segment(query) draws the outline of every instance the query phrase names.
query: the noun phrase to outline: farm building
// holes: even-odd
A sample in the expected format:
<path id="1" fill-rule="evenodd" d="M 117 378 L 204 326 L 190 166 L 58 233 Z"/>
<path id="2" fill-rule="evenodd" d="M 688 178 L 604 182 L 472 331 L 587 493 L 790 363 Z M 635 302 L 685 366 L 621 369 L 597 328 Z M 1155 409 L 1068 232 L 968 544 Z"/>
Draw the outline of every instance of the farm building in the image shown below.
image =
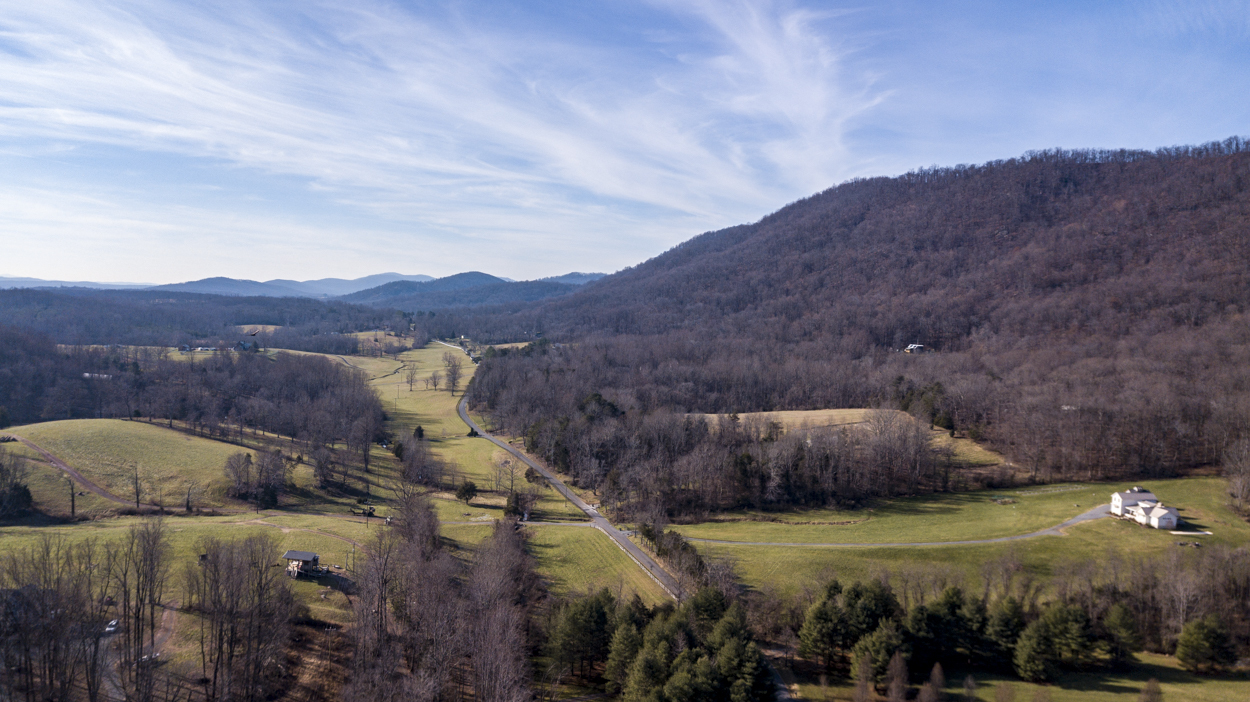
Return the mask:
<path id="1" fill-rule="evenodd" d="M 1143 501 L 1157 502 L 1158 498 L 1153 493 L 1143 488 L 1135 486 L 1129 490 L 1122 492 L 1113 493 L 1111 501 L 1111 512 L 1118 516 L 1127 516 L 1128 509 Z"/>
<path id="2" fill-rule="evenodd" d="M 924 345 L 914 343 L 909 345 L 904 349 L 904 353 L 924 353 L 925 349 Z"/>
<path id="3" fill-rule="evenodd" d="M 320 574 L 319 555 L 314 553 L 294 550 L 288 550 L 283 556 L 284 560 L 289 561 L 286 569 L 287 575 L 291 577 L 297 577 L 302 574 L 312 576 Z"/>

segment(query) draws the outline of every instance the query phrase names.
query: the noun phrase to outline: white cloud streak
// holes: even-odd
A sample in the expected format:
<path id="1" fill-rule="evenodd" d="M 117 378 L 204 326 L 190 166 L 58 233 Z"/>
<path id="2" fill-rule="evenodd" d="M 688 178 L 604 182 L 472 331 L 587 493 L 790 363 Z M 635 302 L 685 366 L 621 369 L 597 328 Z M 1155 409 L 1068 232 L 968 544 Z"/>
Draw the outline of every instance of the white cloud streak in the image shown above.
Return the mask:
<path id="1" fill-rule="evenodd" d="M 43 0 L 0 10 L 0 141 L 10 150 L 57 145 L 103 145 L 126 152 L 155 152 L 307 181 L 310 195 L 334 202 L 384 249 L 403 230 L 405 242 L 435 254 L 429 273 L 447 273 L 476 266 L 455 247 L 469 240 L 495 245 L 503 275 L 547 274 L 593 263 L 596 250 L 607 268 L 635 262 L 699 231 L 750 220 L 853 172 L 843 138 L 848 125 L 880 100 L 864 77 L 846 75 L 841 52 L 814 25 L 837 20 L 767 2 L 701 0 L 667 6 L 668 12 L 693 21 L 669 43 L 604 45 L 557 30 L 519 32 L 443 12 L 422 14 L 385 2 L 267 5 Z M 33 204 L 23 209 L 10 193 L 6 213 L 25 212 L 10 231 L 32 231 L 42 203 L 53 201 L 82 213 L 72 228 L 50 216 L 39 239 L 51 247 L 90 235 L 98 211 L 110 224 L 101 231 L 124 231 L 106 183 L 96 185 L 97 199 L 54 197 L 46 190 L 25 191 Z M 146 236 L 174 242 L 197 230 L 179 209 L 140 201 Z M 330 250 L 341 246 L 342 229 L 282 220 L 275 212 L 266 228 Z M 296 258 L 284 275 L 345 274 Z M 204 274 L 238 275 L 224 252 Z M 229 220 L 238 214 L 198 212 L 201 221 Z M 117 277 L 144 277 L 144 271 L 118 270 Z"/>

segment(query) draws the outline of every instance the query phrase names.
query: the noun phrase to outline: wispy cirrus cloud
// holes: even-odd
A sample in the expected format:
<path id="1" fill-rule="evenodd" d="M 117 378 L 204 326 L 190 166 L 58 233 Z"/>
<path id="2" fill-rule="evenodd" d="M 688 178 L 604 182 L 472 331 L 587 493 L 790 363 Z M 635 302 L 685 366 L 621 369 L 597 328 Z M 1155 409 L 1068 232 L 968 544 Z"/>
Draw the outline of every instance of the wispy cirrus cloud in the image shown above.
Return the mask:
<path id="1" fill-rule="evenodd" d="M 839 51 L 811 27 L 815 15 L 766 3 L 730 2 L 656 8 L 643 19 L 668 32 L 669 41 L 640 38 L 611 43 L 570 29 L 537 21 L 520 30 L 484 5 L 418 10 L 387 2 L 263 5 L 240 3 L 195 6 L 160 1 L 104 3 L 52 0 L 0 12 L 0 137 L 12 152 L 33 145 L 105 146 L 117 153 L 152 151 L 305 181 L 308 194 L 357 214 L 369 228 L 407 231 L 411 248 L 443 250 L 448 240 L 488 242 L 496 246 L 502 273 L 525 274 L 506 263 L 522 260 L 540 274 L 564 269 L 561 252 L 598 247 L 606 268 L 635 262 L 699 231 L 753 218 L 849 173 L 842 133 L 847 120 L 871 108 L 877 99 L 860 79 L 839 74 Z M 468 266 L 451 251 L 444 260 L 416 260 L 448 273 Z M 277 209 L 300 206 L 286 190 L 273 202 Z M 328 229 L 319 238 L 331 249 L 341 232 Z M 108 183 L 99 183 L 99 198 L 108 199 Z M 601 243 L 594 247 L 577 244 L 588 237 Z"/>

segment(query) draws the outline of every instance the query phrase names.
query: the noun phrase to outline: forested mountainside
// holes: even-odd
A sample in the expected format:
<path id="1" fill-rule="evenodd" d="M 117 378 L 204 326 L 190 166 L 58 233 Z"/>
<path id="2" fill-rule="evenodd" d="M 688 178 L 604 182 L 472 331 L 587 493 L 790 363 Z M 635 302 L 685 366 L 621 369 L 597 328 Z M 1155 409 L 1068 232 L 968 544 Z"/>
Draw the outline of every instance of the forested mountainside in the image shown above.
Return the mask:
<path id="1" fill-rule="evenodd" d="M 578 343 L 489 358 L 475 380 L 471 396 L 511 431 L 534 434 L 539 449 L 569 465 L 585 482 L 602 483 L 616 470 L 694 461 L 727 473 L 738 448 L 699 453 L 700 440 L 631 442 L 628 462 L 619 446 L 628 424 L 659 411 L 718 412 L 874 406 L 898 407 L 989 440 L 1039 476 L 1161 474 L 1218 461 L 1224 448 L 1250 428 L 1250 144 L 1232 138 L 1226 142 L 1156 151 L 1047 151 L 983 165 L 928 169 L 899 177 L 855 180 L 798 202 L 755 223 L 699 236 L 648 262 L 598 281 L 583 290 L 512 315 L 440 316 L 434 332 L 508 340 L 544 338 Z M 760 475 L 740 478 L 763 485 L 770 469 L 761 448 L 752 459 Z M 596 392 L 617 412 L 586 412 L 587 401 Z M 924 344 L 932 353 L 914 355 L 895 352 L 910 343 Z M 806 476 L 770 477 L 803 485 Z"/>
<path id="2" fill-rule="evenodd" d="M 241 340 L 259 341 L 262 346 L 330 353 L 354 353 L 358 347 L 357 339 L 343 334 L 374 329 L 408 329 L 408 320 L 399 312 L 343 303 L 300 298 L 238 297 L 154 291 L 107 291 L 78 288 L 54 290 L 0 290 L 0 323 L 44 333 L 60 344 L 118 344 L 152 346 L 213 345 Z M 238 328 L 242 325 L 263 325 L 280 327 L 254 336 Z"/>

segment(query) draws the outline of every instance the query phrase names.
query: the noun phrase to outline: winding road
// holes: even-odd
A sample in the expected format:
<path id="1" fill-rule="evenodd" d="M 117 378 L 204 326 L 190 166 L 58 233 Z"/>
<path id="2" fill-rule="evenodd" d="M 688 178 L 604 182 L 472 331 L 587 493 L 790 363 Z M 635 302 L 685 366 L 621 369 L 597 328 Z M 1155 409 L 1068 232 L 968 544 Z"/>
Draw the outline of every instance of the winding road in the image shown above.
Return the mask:
<path id="1" fill-rule="evenodd" d="M 509 444 L 488 433 L 470 417 L 467 411 L 467 399 L 462 398 L 458 406 L 459 415 L 464 422 L 481 436 L 509 453 L 540 474 L 562 495 L 590 518 L 593 527 L 598 529 L 607 535 L 633 560 L 659 584 L 671 596 L 680 601 L 682 594 L 682 590 L 677 580 L 652 558 L 631 541 L 596 510 L 579 497 L 550 471 Z"/>

